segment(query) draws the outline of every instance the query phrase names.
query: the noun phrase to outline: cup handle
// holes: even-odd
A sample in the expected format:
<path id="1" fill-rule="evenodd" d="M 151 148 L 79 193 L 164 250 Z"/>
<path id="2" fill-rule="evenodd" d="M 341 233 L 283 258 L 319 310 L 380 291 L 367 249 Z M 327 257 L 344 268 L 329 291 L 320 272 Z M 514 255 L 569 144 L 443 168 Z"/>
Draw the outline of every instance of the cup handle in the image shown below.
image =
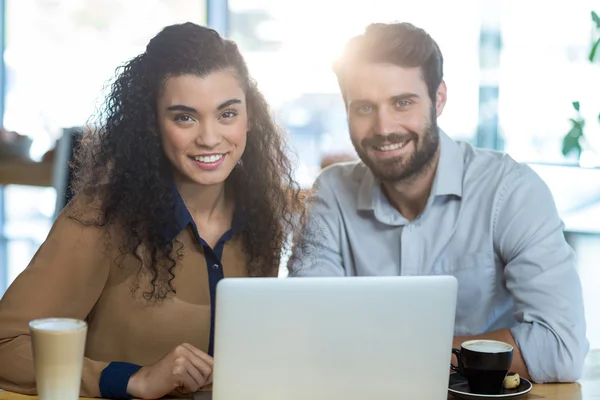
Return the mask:
<path id="1" fill-rule="evenodd" d="M 450 364 L 450 368 L 455 372 L 461 375 L 464 375 L 462 365 L 461 357 L 461 353 L 460 349 L 454 348 L 452 348 L 452 353 L 456 356 L 457 360 L 457 366 L 456 366 L 451 363 Z"/>

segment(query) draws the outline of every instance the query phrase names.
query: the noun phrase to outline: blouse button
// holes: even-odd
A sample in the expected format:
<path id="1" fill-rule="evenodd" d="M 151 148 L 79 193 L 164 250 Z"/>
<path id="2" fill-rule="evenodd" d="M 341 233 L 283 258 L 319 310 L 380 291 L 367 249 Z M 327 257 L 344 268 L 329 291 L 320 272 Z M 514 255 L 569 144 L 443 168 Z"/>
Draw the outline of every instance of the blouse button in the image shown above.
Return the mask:
<path id="1" fill-rule="evenodd" d="M 214 271 L 215 269 L 215 271 L 219 269 L 220 268 L 219 264 L 213 264 L 212 267 Z"/>

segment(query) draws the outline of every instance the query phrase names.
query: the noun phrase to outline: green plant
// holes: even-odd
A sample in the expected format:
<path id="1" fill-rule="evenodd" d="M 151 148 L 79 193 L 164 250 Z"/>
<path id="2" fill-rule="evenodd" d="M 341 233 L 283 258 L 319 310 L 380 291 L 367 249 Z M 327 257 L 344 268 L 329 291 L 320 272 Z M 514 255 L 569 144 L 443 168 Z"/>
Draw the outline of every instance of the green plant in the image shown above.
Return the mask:
<path id="1" fill-rule="evenodd" d="M 576 152 L 578 158 L 581 156 L 582 150 L 581 140 L 584 139 L 584 132 L 585 120 L 580 112 L 580 101 L 573 101 L 572 105 L 576 113 L 576 118 L 570 118 L 571 128 L 568 133 L 564 136 L 562 146 L 562 153 L 565 157 L 573 152 Z M 591 16 L 592 20 L 595 25 L 597 36 L 592 42 L 588 60 L 592 63 L 600 59 L 600 16 L 595 11 L 591 11 Z M 600 114 L 598 114 L 598 121 L 600 124 Z"/>

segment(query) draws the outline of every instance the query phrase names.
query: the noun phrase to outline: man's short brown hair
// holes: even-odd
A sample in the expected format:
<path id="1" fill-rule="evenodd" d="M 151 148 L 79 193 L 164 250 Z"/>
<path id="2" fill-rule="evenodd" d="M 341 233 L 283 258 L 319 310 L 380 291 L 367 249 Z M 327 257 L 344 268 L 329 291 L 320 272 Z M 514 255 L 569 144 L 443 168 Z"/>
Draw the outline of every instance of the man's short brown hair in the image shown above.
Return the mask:
<path id="1" fill-rule="evenodd" d="M 388 63 L 405 68 L 421 67 L 422 77 L 426 83 L 431 100 L 435 102 L 437 90 L 443 79 L 443 57 L 437 44 L 426 31 L 409 23 L 404 22 L 400 23 L 376 23 L 368 25 L 363 34 L 353 37 L 347 44 L 343 55 L 334 65 L 334 71 L 337 76 L 340 87 L 343 93 L 343 79 L 344 71 L 359 62 Z"/>

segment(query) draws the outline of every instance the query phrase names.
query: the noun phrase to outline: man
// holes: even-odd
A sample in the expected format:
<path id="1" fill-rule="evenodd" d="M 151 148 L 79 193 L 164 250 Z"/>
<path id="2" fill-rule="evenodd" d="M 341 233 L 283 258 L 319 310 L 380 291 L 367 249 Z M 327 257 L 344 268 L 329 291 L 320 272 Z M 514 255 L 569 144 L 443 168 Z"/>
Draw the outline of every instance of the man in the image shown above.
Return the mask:
<path id="1" fill-rule="evenodd" d="M 351 138 L 361 162 L 337 164 L 324 170 L 316 182 L 311 214 L 302 246 L 297 246 L 290 267 L 291 276 L 422 275 L 454 275 L 459 282 L 454 347 L 466 340 L 477 338 L 495 339 L 512 344 L 515 350 L 512 370 L 539 383 L 555 381 L 567 382 L 579 379 L 588 349 L 581 288 L 573 252 L 565 241 L 562 224 L 549 189 L 531 169 L 498 152 L 476 149 L 465 143 L 454 141 L 437 127 L 437 120 L 445 107 L 447 91 L 443 78 L 443 59 L 437 44 L 426 32 L 407 23 L 371 24 L 363 34 L 352 39 L 335 70 L 346 107 Z"/>

